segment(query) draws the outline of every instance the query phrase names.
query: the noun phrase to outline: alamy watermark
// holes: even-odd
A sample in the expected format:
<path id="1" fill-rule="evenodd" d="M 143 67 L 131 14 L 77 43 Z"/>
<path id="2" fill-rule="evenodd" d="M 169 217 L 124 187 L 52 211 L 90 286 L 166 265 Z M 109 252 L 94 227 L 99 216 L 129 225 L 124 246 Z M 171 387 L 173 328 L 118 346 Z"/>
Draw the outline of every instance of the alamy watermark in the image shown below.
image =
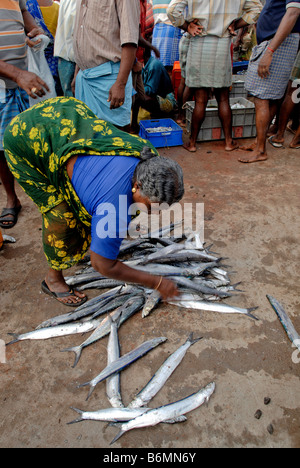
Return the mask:
<path id="1" fill-rule="evenodd" d="M 0 103 L 6 103 L 6 85 L 4 81 L 5 80 L 0 79 Z"/>
<path id="2" fill-rule="evenodd" d="M 295 79 L 292 84 L 292 88 L 297 88 L 293 91 L 292 96 L 292 100 L 294 104 L 299 104 L 300 102 L 300 79 Z"/>
<path id="3" fill-rule="evenodd" d="M 5 340 L 0 340 L 0 364 L 6 364 L 6 345 L 4 341 Z"/>
<path id="4" fill-rule="evenodd" d="M 292 354 L 292 362 L 295 364 L 299 364 L 300 362 L 300 339 L 297 339 L 293 341 L 293 348 L 298 348 Z"/>
<path id="5" fill-rule="evenodd" d="M 166 203 L 152 203 L 150 208 L 140 203 L 136 203 L 128 205 L 127 195 L 120 195 L 118 206 L 111 203 L 101 203 L 98 207 L 96 213 L 97 218 L 96 233 L 99 239 L 122 237 L 138 238 L 143 234 L 146 238 L 148 233 L 156 233 L 156 237 L 171 237 L 180 238 L 188 234 L 195 232 L 200 238 L 203 244 L 204 240 L 204 203 L 176 203 L 170 206 Z M 139 216 L 128 225 L 128 217 L 136 215 L 139 212 Z M 172 222 L 175 228 L 169 232 L 163 228 L 169 226 Z"/>

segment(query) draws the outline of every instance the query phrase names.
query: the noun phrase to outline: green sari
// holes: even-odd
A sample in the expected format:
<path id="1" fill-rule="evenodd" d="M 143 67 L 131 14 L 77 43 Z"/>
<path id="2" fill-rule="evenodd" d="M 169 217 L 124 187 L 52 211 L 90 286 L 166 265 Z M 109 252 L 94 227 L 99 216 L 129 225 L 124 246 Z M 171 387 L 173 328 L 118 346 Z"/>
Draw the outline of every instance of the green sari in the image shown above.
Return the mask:
<path id="1" fill-rule="evenodd" d="M 73 155 L 112 155 L 133 156 L 139 158 L 143 147 L 148 146 L 154 154 L 158 154 L 155 148 L 147 141 L 119 130 L 111 124 L 98 118 L 84 103 L 73 98 L 59 97 L 41 102 L 14 118 L 5 131 L 3 143 L 8 166 L 19 184 L 38 207 L 43 216 L 43 238 L 44 250 L 49 266 L 54 269 L 61 270 L 69 268 L 83 258 L 89 247 L 90 243 L 91 217 L 80 201 L 67 174 L 66 163 Z"/>

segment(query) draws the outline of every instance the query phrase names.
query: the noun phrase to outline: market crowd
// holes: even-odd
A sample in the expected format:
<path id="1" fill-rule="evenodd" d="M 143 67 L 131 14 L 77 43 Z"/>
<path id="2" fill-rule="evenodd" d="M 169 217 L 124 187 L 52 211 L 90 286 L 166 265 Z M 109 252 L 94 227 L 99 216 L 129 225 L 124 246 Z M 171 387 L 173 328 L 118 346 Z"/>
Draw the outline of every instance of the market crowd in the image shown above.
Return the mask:
<path id="1" fill-rule="evenodd" d="M 49 97 L 50 84 L 41 72 L 31 71 L 29 53 L 43 47 L 43 36 L 48 38 L 43 53 L 54 84 L 55 95 L 78 100 L 84 103 L 97 117 L 128 133 L 138 133 L 140 116 L 157 118 L 172 114 L 179 124 L 184 125 L 184 105 L 189 100 L 194 100 L 190 137 L 184 148 L 190 152 L 195 152 L 197 138 L 206 114 L 207 101 L 213 97 L 217 100 L 219 114 L 225 137 L 225 151 L 235 151 L 240 145 L 232 136 L 232 111 L 230 105 L 230 90 L 232 86 L 233 60 L 248 60 L 249 64 L 245 77 L 245 87 L 255 104 L 257 135 L 255 142 L 238 158 L 240 162 L 247 163 L 267 160 L 267 144 L 279 148 L 284 145 L 285 132 L 290 130 L 294 134 L 290 149 L 300 149 L 299 103 L 300 65 L 299 41 L 300 27 L 300 0 L 162 0 L 0 0 L 0 178 L 7 196 L 6 203 L 0 215 L 0 227 L 7 230 L 16 224 L 21 205 L 15 191 L 15 179 L 5 159 L 4 134 L 12 119 L 30 107 L 33 103 Z M 175 62 L 180 63 L 181 81 L 175 90 L 173 69 Z"/>

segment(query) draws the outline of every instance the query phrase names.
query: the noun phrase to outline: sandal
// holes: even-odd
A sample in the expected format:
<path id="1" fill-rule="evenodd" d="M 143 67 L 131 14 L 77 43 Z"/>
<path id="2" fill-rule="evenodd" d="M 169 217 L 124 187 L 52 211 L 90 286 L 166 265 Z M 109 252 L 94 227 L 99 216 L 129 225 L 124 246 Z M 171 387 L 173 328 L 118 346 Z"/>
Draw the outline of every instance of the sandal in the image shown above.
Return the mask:
<path id="1" fill-rule="evenodd" d="M 9 229 L 13 228 L 16 224 L 18 220 L 18 216 L 22 207 L 21 205 L 15 208 L 4 208 L 0 216 L 0 227 L 4 229 Z M 5 222 L 10 224 L 4 224 L 4 222 Z"/>
<path id="2" fill-rule="evenodd" d="M 276 148 L 284 148 L 284 147 L 283 143 L 277 142 L 274 141 L 274 136 L 276 135 L 274 135 L 270 137 L 269 136 L 268 140 L 271 145 Z"/>
<path id="3" fill-rule="evenodd" d="M 62 304 L 66 306 L 73 307 L 78 307 L 87 301 L 87 297 L 81 298 L 83 299 L 77 298 L 81 300 L 75 303 L 66 303 L 58 300 L 61 298 L 65 298 L 74 295 L 74 291 L 72 287 L 68 292 L 66 292 L 56 293 L 50 290 L 45 281 L 43 281 L 41 285 L 41 288 L 44 293 L 49 295 L 57 300 Z"/>

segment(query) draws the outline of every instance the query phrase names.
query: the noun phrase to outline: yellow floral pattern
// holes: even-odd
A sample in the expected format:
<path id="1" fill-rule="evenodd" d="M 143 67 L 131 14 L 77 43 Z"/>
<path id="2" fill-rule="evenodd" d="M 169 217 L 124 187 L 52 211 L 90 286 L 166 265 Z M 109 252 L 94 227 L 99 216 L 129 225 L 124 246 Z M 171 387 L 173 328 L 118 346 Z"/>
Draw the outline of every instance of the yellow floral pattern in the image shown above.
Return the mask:
<path id="1" fill-rule="evenodd" d="M 15 117 L 8 126 L 5 132 L 3 141 L 6 159 L 13 175 L 31 199 L 35 202 L 43 216 L 43 238 L 45 255 L 51 267 L 58 270 L 66 269 L 78 262 L 84 255 L 90 245 L 90 230 L 91 218 L 79 199 L 67 174 L 66 163 L 73 155 L 95 155 L 101 157 L 107 155 L 118 155 L 139 157 L 142 149 L 145 145 L 149 146 L 154 154 L 158 154 L 156 150 L 148 141 L 121 131 L 109 123 L 98 118 L 84 103 L 73 98 L 57 97 L 39 103 Z"/>

